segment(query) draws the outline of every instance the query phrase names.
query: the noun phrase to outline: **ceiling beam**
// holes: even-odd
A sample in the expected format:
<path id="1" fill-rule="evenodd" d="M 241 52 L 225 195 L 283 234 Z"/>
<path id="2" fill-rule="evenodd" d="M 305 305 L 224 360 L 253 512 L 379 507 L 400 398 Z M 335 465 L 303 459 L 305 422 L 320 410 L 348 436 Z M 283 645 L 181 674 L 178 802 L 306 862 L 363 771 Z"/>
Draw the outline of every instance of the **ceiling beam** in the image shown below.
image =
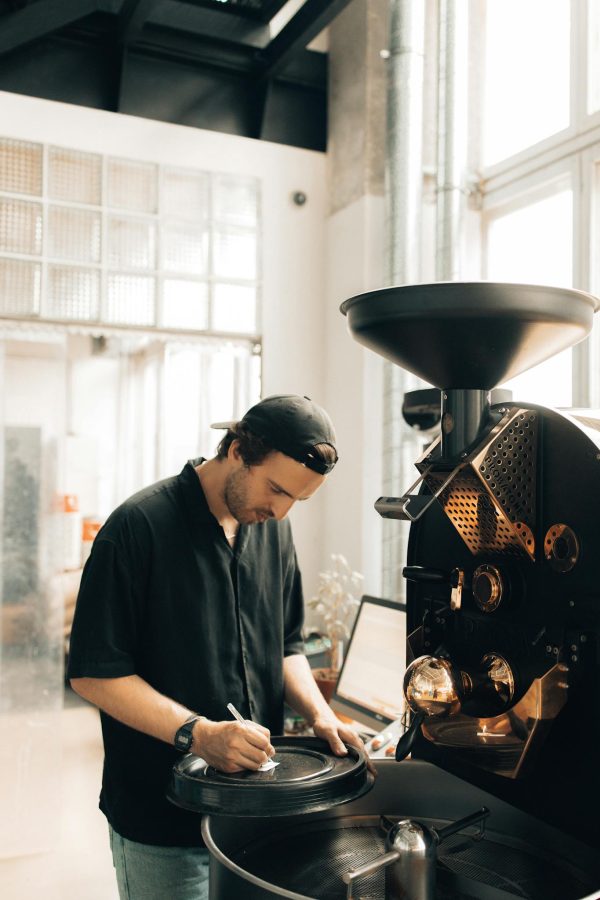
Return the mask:
<path id="1" fill-rule="evenodd" d="M 274 77 L 286 64 L 294 53 L 304 48 L 348 5 L 351 0 L 305 0 L 304 4 L 273 40 L 257 55 L 262 64 L 261 78 L 265 79 Z"/>
<path id="2" fill-rule="evenodd" d="M 177 63 L 206 68 L 236 77 L 249 78 L 258 83 L 256 62 L 255 58 L 256 52 L 254 48 L 235 43 L 231 44 L 197 34 L 187 34 L 160 28 L 149 22 L 137 43 L 129 48 L 128 53 L 167 59 Z M 326 55 L 316 52 L 303 50 L 297 52 L 279 78 L 288 83 L 320 91 L 325 89 L 326 81 Z"/>
<path id="3" fill-rule="evenodd" d="M 137 39 L 156 4 L 157 0 L 124 0 L 118 16 L 118 24 L 117 29 L 118 41 L 122 44 L 126 44 L 133 43 Z"/>
<path id="4" fill-rule="evenodd" d="M 269 27 L 253 18 L 229 14 L 220 9 L 192 6 L 180 0 L 161 0 L 149 18 L 151 23 L 167 28 L 178 30 L 191 35 L 195 34 L 206 39 L 214 39 L 230 43 L 245 44 L 257 48 L 265 47 L 270 39 Z"/>
<path id="5" fill-rule="evenodd" d="M 21 46 L 55 31 L 103 8 L 103 4 L 97 0 L 38 0 L 22 9 L 0 17 L 0 54 L 4 54 Z"/>
<path id="6" fill-rule="evenodd" d="M 181 2 L 189 6 L 200 7 L 211 10 L 221 9 L 223 13 L 230 16 L 241 17 L 267 24 L 273 17 L 285 4 L 288 0 L 262 0 L 260 7 L 254 7 L 251 5 L 238 2 L 231 0 L 218 3 L 214 0 L 181 0 Z"/>

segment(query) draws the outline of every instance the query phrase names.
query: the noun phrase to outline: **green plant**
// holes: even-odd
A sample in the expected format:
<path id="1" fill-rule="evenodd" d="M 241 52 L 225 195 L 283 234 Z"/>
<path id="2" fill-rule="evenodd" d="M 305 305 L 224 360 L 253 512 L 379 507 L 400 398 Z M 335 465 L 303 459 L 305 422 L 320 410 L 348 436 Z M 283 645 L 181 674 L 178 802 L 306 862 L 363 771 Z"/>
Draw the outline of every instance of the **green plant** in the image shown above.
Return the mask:
<path id="1" fill-rule="evenodd" d="M 349 638 L 359 605 L 362 591 L 363 575 L 351 569 L 345 557 L 341 554 L 331 554 L 332 569 L 319 573 L 319 580 L 316 594 L 308 601 L 308 605 L 320 618 L 322 630 L 331 643 L 330 654 L 330 665 L 333 670 L 338 671 L 341 667 L 345 645 Z"/>

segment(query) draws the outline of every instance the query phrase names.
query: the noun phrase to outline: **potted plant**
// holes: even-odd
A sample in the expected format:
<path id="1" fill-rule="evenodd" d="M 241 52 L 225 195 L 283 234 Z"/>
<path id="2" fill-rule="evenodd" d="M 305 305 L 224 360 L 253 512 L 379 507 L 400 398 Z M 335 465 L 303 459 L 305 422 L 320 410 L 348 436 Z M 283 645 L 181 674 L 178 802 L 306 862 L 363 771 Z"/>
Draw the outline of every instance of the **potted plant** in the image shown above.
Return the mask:
<path id="1" fill-rule="evenodd" d="M 320 573 L 316 594 L 308 601 L 308 606 L 316 613 L 320 621 L 320 629 L 329 644 L 329 666 L 313 670 L 313 674 L 325 698 L 329 701 L 333 692 L 343 661 L 345 645 L 349 638 L 359 605 L 363 579 L 361 574 L 351 569 L 345 557 L 341 554 L 331 554 L 332 568 Z"/>

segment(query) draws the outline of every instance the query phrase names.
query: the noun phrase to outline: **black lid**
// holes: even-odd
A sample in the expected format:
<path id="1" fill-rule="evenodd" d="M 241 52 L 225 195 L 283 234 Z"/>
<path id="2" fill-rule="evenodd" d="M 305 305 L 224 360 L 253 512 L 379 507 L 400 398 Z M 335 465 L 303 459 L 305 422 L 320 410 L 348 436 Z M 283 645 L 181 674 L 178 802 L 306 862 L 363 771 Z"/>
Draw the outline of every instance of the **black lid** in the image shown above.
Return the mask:
<path id="1" fill-rule="evenodd" d="M 273 737 L 271 741 L 276 751 L 272 761 L 280 764 L 266 772 L 247 770 L 231 774 L 218 771 L 198 757 L 191 754 L 184 756 L 174 767 L 167 797 L 174 804 L 196 812 L 232 816 L 240 815 L 258 817 L 294 815 L 321 811 L 356 798 L 370 790 L 374 777 L 368 772 L 365 753 L 352 746 L 347 746 L 348 754 L 342 757 L 334 755 L 327 743 L 317 738 L 304 737 Z"/>

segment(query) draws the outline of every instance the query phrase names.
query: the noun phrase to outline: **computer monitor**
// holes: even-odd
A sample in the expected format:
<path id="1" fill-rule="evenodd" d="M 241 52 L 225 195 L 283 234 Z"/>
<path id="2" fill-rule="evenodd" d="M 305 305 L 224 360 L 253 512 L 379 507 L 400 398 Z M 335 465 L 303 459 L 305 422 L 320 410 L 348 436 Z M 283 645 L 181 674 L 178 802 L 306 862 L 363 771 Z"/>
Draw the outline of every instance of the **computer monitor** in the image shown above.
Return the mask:
<path id="1" fill-rule="evenodd" d="M 344 660 L 330 704 L 333 710 L 341 713 L 377 731 L 400 718 L 403 712 L 403 678 L 405 669 L 406 643 L 406 606 L 389 600 L 363 595 Z"/>

